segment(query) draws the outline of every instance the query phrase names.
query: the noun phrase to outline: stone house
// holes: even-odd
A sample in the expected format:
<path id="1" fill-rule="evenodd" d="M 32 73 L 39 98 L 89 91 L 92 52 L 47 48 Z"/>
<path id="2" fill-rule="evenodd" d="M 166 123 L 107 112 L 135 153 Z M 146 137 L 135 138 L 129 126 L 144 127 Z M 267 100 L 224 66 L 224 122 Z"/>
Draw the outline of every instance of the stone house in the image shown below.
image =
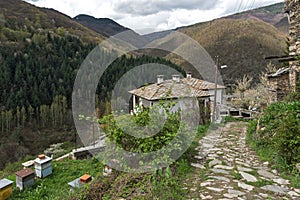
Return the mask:
<path id="1" fill-rule="evenodd" d="M 269 95 L 269 102 L 275 102 L 283 100 L 291 90 L 290 83 L 290 69 L 288 68 L 281 68 L 283 69 L 279 69 L 276 73 L 270 74 L 267 75 L 268 79 Z"/>
<path id="2" fill-rule="evenodd" d="M 211 116 L 214 109 L 213 108 L 215 84 L 213 83 L 198 79 L 192 77 L 191 74 L 187 74 L 187 78 L 182 78 L 178 75 L 173 75 L 171 80 L 164 80 L 163 75 L 158 75 L 156 83 L 147 85 L 134 90 L 129 91 L 132 95 L 132 102 L 131 109 L 136 114 L 136 106 L 150 107 L 158 103 L 162 100 L 172 100 L 175 104 L 172 109 L 172 111 L 176 111 L 180 108 L 183 109 L 187 109 L 191 107 L 202 109 L 201 113 L 206 108 L 208 108 L 207 114 Z M 217 109 L 222 103 L 223 99 L 223 95 L 225 87 L 221 85 L 217 85 L 216 100 Z"/>
<path id="3" fill-rule="evenodd" d="M 285 0 L 286 6 L 285 5 L 285 10 L 288 16 L 290 25 L 289 30 L 289 45 L 290 43 L 289 51 L 289 55 L 293 57 L 298 57 L 298 59 L 292 59 L 289 63 L 290 69 L 290 77 L 291 91 L 295 92 L 297 83 L 299 81 L 300 67 L 300 62 L 299 58 L 300 54 L 300 0 Z"/>
<path id="4" fill-rule="evenodd" d="M 288 16 L 290 25 L 289 30 L 289 55 L 288 59 L 282 59 L 289 61 L 289 67 L 281 69 L 279 69 L 276 73 L 267 75 L 268 79 L 269 93 L 270 98 L 269 99 L 271 103 L 283 100 L 290 92 L 296 92 L 297 84 L 299 84 L 300 66 L 300 62 L 299 58 L 300 54 L 300 0 L 285 0 L 285 11 Z"/>

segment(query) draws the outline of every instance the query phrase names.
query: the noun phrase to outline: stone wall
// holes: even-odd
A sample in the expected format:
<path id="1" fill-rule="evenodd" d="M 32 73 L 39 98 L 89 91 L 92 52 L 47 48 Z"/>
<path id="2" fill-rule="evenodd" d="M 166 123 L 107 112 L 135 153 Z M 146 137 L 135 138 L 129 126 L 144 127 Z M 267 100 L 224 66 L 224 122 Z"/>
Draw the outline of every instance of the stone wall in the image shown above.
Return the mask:
<path id="1" fill-rule="evenodd" d="M 288 15 L 290 24 L 289 33 L 289 41 L 290 45 L 289 52 L 290 56 L 300 56 L 300 0 L 285 0 L 286 5 L 285 8 L 286 12 Z M 300 60 L 296 61 L 291 61 L 290 64 L 291 69 L 290 78 L 291 88 L 294 92 L 296 89 L 297 79 L 299 75 L 300 71 Z"/>
<path id="2" fill-rule="evenodd" d="M 274 77 L 270 77 L 268 78 L 269 96 L 269 103 L 271 103 L 283 100 L 288 94 L 290 91 L 290 74 L 288 73 L 284 73 L 286 74 L 282 74 L 279 76 Z"/>

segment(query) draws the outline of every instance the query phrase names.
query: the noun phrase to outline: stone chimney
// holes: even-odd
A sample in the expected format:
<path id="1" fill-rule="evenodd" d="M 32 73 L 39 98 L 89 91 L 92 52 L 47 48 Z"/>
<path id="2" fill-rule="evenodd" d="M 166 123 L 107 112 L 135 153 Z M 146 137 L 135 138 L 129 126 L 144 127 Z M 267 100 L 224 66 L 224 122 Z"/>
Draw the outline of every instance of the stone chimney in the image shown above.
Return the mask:
<path id="1" fill-rule="evenodd" d="M 160 84 L 164 82 L 164 75 L 157 75 L 157 83 Z"/>
<path id="2" fill-rule="evenodd" d="M 180 75 L 172 75 L 172 80 L 177 83 L 181 82 L 180 81 Z"/>
<path id="3" fill-rule="evenodd" d="M 192 75 L 189 71 L 186 75 L 186 78 L 192 78 Z"/>

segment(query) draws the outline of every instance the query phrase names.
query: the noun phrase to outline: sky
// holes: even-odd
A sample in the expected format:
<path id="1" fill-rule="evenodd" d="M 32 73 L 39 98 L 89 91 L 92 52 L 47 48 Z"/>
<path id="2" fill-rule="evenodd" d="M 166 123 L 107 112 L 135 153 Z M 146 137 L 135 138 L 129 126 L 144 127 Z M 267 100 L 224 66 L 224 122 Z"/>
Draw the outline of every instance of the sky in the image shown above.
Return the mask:
<path id="1" fill-rule="evenodd" d="M 61 12 L 71 17 L 74 17 L 80 14 L 87 14 L 99 18 L 110 18 L 122 25 L 131 29 L 141 34 L 173 29 L 179 27 L 193 24 L 210 20 L 235 13 L 242 11 L 273 4 L 284 1 L 282 0 L 24 0 L 30 3 L 40 7 L 52 8 Z"/>

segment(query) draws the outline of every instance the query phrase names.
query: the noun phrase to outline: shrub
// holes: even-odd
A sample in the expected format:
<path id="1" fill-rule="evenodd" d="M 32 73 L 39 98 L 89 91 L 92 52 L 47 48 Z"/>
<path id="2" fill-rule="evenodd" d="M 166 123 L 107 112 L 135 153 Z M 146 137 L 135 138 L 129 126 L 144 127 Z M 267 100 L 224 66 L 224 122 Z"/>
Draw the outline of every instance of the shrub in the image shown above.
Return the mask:
<path id="1" fill-rule="evenodd" d="M 248 128 L 248 136 L 255 144 L 257 148 L 266 148 L 272 150 L 274 156 L 278 156 L 277 161 L 283 162 L 287 166 L 295 166 L 295 164 L 300 162 L 300 101 L 293 102 L 282 102 L 273 104 L 268 107 L 264 112 L 260 120 L 251 122 Z"/>

